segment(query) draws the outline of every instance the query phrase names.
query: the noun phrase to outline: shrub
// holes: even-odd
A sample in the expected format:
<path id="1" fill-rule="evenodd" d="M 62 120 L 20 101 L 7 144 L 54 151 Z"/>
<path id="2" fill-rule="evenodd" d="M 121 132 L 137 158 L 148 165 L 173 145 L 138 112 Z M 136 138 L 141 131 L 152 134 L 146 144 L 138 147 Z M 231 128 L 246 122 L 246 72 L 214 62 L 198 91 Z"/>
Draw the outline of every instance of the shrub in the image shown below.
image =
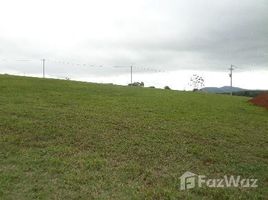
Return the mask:
<path id="1" fill-rule="evenodd" d="M 130 84 L 132 83 L 128 84 L 128 86 L 135 86 L 144 87 L 144 82 L 133 82 L 135 83 Z"/>
<path id="2" fill-rule="evenodd" d="M 164 89 L 170 90 L 172 89 L 168 86 L 165 86 Z"/>

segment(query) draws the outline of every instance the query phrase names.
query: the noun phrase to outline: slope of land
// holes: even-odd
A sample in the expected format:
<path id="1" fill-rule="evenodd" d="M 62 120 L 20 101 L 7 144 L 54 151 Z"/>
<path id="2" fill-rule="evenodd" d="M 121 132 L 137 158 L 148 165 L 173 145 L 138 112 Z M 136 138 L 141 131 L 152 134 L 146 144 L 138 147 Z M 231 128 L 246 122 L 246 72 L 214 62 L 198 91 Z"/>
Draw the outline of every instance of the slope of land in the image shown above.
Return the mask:
<path id="1" fill-rule="evenodd" d="M 267 176 L 268 160 L 268 113 L 266 109 L 248 103 L 248 98 L 200 93 L 182 92 L 155 89 L 94 84 L 68 81 L 6 76 L 1 75 L 0 80 L 0 199 L 154 199 L 260 199 L 264 199 L 268 196 L 267 189 L 268 180 Z M 258 188 L 196 188 L 181 192 L 179 177 L 187 171 L 213 178 L 221 178 L 225 175 L 239 175 L 245 178 L 258 178 Z"/>

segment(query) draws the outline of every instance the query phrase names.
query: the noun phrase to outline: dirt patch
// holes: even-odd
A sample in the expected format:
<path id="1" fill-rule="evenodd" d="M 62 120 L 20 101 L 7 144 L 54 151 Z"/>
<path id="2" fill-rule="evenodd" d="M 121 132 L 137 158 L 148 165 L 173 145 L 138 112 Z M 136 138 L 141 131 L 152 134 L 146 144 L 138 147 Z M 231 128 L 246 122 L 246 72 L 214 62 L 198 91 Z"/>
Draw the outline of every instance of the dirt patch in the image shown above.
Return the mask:
<path id="1" fill-rule="evenodd" d="M 263 93 L 259 95 L 249 100 L 249 101 L 255 105 L 261 106 L 267 108 L 268 110 L 268 93 Z"/>

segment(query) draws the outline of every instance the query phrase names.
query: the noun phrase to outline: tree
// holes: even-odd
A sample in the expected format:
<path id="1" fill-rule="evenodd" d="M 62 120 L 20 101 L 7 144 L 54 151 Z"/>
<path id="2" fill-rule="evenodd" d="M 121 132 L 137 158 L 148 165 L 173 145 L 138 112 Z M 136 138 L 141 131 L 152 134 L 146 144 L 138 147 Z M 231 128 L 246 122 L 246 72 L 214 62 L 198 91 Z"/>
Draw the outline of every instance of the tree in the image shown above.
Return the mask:
<path id="1" fill-rule="evenodd" d="M 168 86 L 165 86 L 164 89 L 170 90 L 172 89 Z"/>
<path id="2" fill-rule="evenodd" d="M 200 76 L 196 74 L 195 74 L 191 77 L 189 85 L 192 87 L 193 87 L 193 91 L 197 91 L 201 89 L 201 88 L 205 86 L 204 83 L 204 79 Z"/>

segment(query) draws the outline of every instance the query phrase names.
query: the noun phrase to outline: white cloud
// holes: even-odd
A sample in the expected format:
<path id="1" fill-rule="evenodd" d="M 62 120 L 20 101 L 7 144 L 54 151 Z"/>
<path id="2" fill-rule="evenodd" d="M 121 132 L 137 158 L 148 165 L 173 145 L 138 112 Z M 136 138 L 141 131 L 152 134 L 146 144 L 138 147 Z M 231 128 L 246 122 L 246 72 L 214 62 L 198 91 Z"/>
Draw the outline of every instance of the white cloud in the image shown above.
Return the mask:
<path id="1" fill-rule="evenodd" d="M 182 74 L 191 70 L 202 72 L 204 69 L 208 73 L 220 73 L 216 76 L 221 77 L 230 64 L 238 65 L 242 70 L 249 70 L 266 71 L 268 66 L 268 11 L 268 4 L 266 0 L 260 0 L 256 1 L 248 0 L 233 1 L 229 0 L 216 1 L 212 0 L 138 0 L 134 1 L 126 0 L 34 0 L 11 0 L 0 2 L 0 72 L 15 71 L 19 73 L 34 74 L 38 73 L 41 58 L 46 58 L 52 60 L 63 60 L 67 62 L 84 63 L 109 66 L 118 65 L 129 65 L 146 66 L 152 68 L 160 68 L 164 71 L 171 72 L 167 79 L 171 79 L 174 71 L 178 71 Z M 68 73 L 77 78 L 82 78 L 86 71 L 77 65 L 61 65 L 54 63 L 48 63 L 49 73 L 61 76 Z M 124 76 L 123 72 L 109 68 L 105 68 L 101 71 L 98 69 L 90 71 L 97 79 L 110 74 L 111 78 L 120 74 Z M 35 60 L 33 63 L 1 62 L 1 59 L 16 59 L 25 58 Z M 211 82 L 211 85 L 226 85 L 226 80 L 218 78 Z M 262 87 L 268 83 L 258 81 L 262 79 L 257 77 L 253 87 Z M 250 87 L 247 80 L 241 76 L 241 86 Z M 172 85 L 182 88 L 181 79 L 177 79 Z M 149 80 L 152 75 L 145 74 L 144 79 Z M 163 86 L 166 80 L 158 79 Z M 263 73 L 258 72 L 256 76 L 261 77 Z"/>

